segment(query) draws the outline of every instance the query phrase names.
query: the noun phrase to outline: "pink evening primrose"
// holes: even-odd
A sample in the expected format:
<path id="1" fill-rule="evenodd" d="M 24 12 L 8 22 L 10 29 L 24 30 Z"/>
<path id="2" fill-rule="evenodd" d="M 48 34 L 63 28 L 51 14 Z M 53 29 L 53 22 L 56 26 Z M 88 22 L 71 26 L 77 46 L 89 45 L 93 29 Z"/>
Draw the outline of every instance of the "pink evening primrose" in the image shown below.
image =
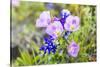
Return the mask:
<path id="1" fill-rule="evenodd" d="M 74 41 L 68 46 L 67 50 L 68 48 L 68 54 L 73 57 L 77 57 L 78 53 L 80 48 L 79 45 L 77 45 Z"/>
<path id="2" fill-rule="evenodd" d="M 64 27 L 66 31 L 77 31 L 79 28 L 80 20 L 78 16 L 73 16 L 71 15 L 67 17 L 65 21 Z"/>
<path id="3" fill-rule="evenodd" d="M 15 7 L 19 6 L 20 2 L 19 0 L 11 0 L 12 6 Z"/>
<path id="4" fill-rule="evenodd" d="M 51 21 L 50 12 L 48 11 L 43 11 L 40 15 L 39 17 L 36 21 L 36 27 L 47 27 L 48 25 L 48 23 L 49 25 Z"/>
<path id="5" fill-rule="evenodd" d="M 55 39 L 60 35 L 61 35 L 63 31 L 63 27 L 61 23 L 59 22 L 61 21 L 55 21 L 49 25 L 48 26 L 46 29 L 46 33 L 53 37 Z"/>

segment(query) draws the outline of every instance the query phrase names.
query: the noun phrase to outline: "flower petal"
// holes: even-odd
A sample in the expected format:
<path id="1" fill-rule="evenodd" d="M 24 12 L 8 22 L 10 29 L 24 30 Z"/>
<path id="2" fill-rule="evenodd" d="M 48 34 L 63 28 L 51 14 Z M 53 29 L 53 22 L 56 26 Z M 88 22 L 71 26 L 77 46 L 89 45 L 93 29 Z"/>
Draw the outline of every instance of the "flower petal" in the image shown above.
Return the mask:
<path id="1" fill-rule="evenodd" d="M 68 48 L 68 54 L 73 57 L 77 57 L 79 50 L 79 45 L 77 45 L 74 41 L 68 46 L 67 50 Z"/>
<path id="2" fill-rule="evenodd" d="M 40 16 L 36 21 L 36 27 L 46 27 L 50 24 L 51 20 L 50 13 L 49 11 L 45 11 L 41 13 Z"/>
<path id="3" fill-rule="evenodd" d="M 63 28 L 61 23 L 59 22 L 61 21 L 55 21 L 49 25 L 46 30 L 46 33 L 53 37 L 54 39 L 58 37 L 60 34 L 61 36 L 62 31 L 63 33 Z"/>
<path id="4" fill-rule="evenodd" d="M 64 27 L 66 31 L 77 31 L 79 28 L 80 21 L 79 17 L 70 15 L 70 17 L 69 15 L 66 19 L 66 23 L 65 21 Z"/>

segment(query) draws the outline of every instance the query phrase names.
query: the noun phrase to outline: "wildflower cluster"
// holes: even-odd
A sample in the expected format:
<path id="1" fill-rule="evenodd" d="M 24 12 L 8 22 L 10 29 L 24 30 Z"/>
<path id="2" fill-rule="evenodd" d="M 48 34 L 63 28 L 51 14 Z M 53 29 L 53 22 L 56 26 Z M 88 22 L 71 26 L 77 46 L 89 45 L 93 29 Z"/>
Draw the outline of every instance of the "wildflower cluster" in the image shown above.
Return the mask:
<path id="1" fill-rule="evenodd" d="M 64 8 L 61 12 L 61 17 L 60 18 L 56 17 L 51 18 L 50 13 L 49 11 L 43 11 L 40 15 L 38 19 L 36 21 L 36 27 L 45 27 L 46 28 L 45 31 L 47 35 L 48 33 L 49 38 L 44 38 L 44 44 L 45 45 L 41 46 L 40 50 L 43 50 L 44 51 L 44 55 L 48 50 L 49 55 L 51 51 L 52 52 L 55 53 L 57 48 L 57 44 L 55 44 L 54 40 L 57 40 L 57 38 L 63 36 L 67 41 L 68 36 L 73 32 L 77 31 L 79 29 L 80 25 L 80 20 L 78 16 L 75 16 L 71 15 L 70 11 L 69 11 L 65 9 Z M 68 51 L 68 53 L 70 56 L 77 57 L 79 50 L 79 45 L 77 45 L 73 40 L 70 45 L 67 47 Z M 64 31 L 65 34 L 64 35 L 62 34 Z"/>

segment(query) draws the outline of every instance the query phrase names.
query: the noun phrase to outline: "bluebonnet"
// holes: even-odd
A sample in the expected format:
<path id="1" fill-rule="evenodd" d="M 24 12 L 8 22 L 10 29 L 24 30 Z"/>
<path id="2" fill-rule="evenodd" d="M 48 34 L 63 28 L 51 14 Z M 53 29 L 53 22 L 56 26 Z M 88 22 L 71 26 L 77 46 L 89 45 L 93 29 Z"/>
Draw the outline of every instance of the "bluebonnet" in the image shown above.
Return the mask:
<path id="1" fill-rule="evenodd" d="M 58 21 L 60 21 L 64 29 L 65 18 L 62 18 Z"/>
<path id="2" fill-rule="evenodd" d="M 73 32 L 69 31 L 66 31 L 63 37 L 67 40 L 68 36 Z"/>
<path id="3" fill-rule="evenodd" d="M 41 46 L 40 49 L 41 50 L 45 51 L 44 52 L 44 54 L 46 54 L 47 50 L 49 55 L 51 51 L 52 52 L 55 54 L 57 47 L 54 43 L 53 40 L 54 40 L 51 36 L 48 38 L 44 38 L 45 44 L 46 45 Z"/>
<path id="4" fill-rule="evenodd" d="M 69 11 L 65 9 L 64 8 L 61 12 L 61 17 L 60 21 L 64 29 L 64 26 L 66 19 L 70 14 L 70 11 Z"/>

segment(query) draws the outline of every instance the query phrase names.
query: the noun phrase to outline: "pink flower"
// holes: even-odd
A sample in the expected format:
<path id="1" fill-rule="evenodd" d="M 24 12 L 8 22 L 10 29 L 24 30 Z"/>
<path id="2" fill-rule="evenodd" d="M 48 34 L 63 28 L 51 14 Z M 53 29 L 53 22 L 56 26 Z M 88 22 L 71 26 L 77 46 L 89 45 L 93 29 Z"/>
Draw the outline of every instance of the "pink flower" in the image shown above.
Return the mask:
<path id="1" fill-rule="evenodd" d="M 43 11 L 40 15 L 38 19 L 36 21 L 36 27 L 46 27 L 50 24 L 51 20 L 50 13 L 49 11 Z"/>
<path id="2" fill-rule="evenodd" d="M 55 21 L 49 25 L 48 26 L 46 29 L 46 33 L 53 37 L 55 39 L 60 35 L 61 35 L 63 31 L 63 27 L 61 23 L 59 22 L 61 21 Z"/>
<path id="3" fill-rule="evenodd" d="M 79 28 L 80 21 L 79 17 L 70 15 L 70 16 L 67 17 L 65 22 L 64 27 L 66 31 L 77 31 Z"/>
<path id="4" fill-rule="evenodd" d="M 11 2 L 13 7 L 15 7 L 19 6 L 20 2 L 19 0 L 10 0 L 13 2 Z"/>
<path id="5" fill-rule="evenodd" d="M 79 48 L 79 44 L 78 46 L 74 41 L 68 46 L 67 50 L 68 48 L 68 54 L 73 57 L 77 57 L 79 50 L 80 46 Z"/>

